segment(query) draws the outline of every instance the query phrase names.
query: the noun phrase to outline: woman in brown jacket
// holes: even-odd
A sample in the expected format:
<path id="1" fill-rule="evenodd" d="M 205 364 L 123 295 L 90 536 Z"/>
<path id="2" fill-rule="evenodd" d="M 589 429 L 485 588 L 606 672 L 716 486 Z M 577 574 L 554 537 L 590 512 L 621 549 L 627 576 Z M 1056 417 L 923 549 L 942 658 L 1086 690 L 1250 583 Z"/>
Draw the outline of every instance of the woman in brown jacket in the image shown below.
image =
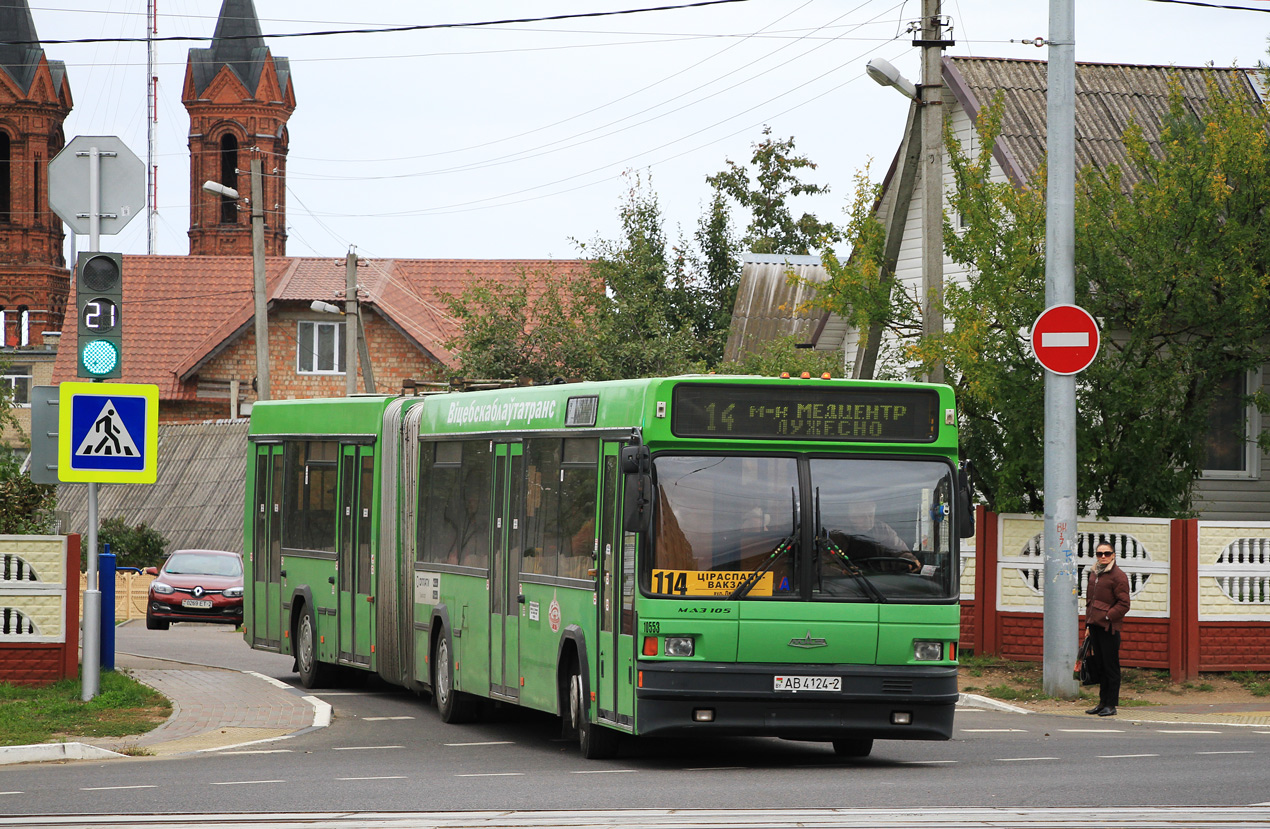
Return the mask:
<path id="1" fill-rule="evenodd" d="M 1095 654 L 1102 667 L 1099 704 L 1085 712 L 1102 716 L 1111 716 L 1117 713 L 1121 676 L 1119 657 L 1122 621 L 1130 608 L 1130 589 L 1127 575 L 1117 565 L 1113 544 L 1101 540 L 1096 546 L 1097 564 L 1090 569 L 1086 594 L 1086 636 L 1092 637 Z"/>

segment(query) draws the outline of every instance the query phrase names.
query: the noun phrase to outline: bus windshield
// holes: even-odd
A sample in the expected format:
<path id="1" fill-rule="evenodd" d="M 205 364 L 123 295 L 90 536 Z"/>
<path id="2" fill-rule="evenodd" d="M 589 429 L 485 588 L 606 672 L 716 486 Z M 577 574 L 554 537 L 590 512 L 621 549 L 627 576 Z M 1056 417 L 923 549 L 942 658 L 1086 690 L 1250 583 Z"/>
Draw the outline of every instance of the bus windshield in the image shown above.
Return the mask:
<path id="1" fill-rule="evenodd" d="M 882 602 L 953 599 L 957 589 L 952 537 L 952 466 L 935 460 L 829 457 L 658 455 L 654 462 L 657 500 L 651 567 L 645 569 L 646 587 L 654 595 L 726 598 Z"/>

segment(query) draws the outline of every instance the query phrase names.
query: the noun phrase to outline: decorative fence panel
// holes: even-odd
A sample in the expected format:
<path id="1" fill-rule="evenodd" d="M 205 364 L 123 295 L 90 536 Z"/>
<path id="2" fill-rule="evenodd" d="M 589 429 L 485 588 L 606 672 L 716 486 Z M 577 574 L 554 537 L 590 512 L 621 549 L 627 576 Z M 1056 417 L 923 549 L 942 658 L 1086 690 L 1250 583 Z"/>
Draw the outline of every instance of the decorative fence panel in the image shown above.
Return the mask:
<path id="1" fill-rule="evenodd" d="M 77 585 L 80 557 L 79 536 L 28 536 L 0 536 L 0 681 L 22 684 L 46 684 L 77 675 L 79 636 L 79 593 L 71 587 Z"/>
<path id="2" fill-rule="evenodd" d="M 1087 568 L 1094 563 L 1092 553 L 1097 543 L 1111 542 L 1131 583 L 1132 609 L 1125 622 L 1122 662 L 1133 667 L 1168 668 L 1176 679 L 1192 678 L 1201 671 L 1270 670 L 1270 523 L 1242 523 L 1132 518 L 1086 519 L 1078 522 L 1073 562 L 1077 573 L 1078 613 L 1083 610 Z M 1043 656 L 1044 559 L 1042 518 L 1026 515 L 996 515 L 980 508 L 970 580 L 963 569 L 963 649 L 1038 662 Z"/>

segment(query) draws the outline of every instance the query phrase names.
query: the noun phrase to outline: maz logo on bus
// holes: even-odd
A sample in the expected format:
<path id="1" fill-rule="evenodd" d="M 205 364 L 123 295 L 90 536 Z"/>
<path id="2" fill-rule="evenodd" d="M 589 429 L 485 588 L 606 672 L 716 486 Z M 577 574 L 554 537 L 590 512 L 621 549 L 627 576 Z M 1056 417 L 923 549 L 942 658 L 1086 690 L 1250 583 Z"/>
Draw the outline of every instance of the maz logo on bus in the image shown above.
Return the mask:
<path id="1" fill-rule="evenodd" d="M 731 614 L 732 608 L 728 607 L 682 607 L 677 610 L 682 614 Z"/>

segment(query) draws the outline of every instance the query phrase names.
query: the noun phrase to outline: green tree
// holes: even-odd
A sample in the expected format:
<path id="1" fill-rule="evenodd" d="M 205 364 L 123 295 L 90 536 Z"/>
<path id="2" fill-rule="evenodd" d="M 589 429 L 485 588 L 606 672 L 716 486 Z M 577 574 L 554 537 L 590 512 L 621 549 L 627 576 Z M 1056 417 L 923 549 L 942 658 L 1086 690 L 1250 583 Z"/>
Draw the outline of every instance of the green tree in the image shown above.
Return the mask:
<path id="1" fill-rule="evenodd" d="M 771 127 L 763 127 L 763 140 L 754 145 L 750 164 L 754 169 L 753 185 L 748 168 L 726 160 L 726 169 L 707 178 L 708 183 L 731 198 L 752 216 L 743 241 L 748 250 L 757 253 L 804 255 L 823 249 L 838 239 L 838 232 L 832 223 L 822 222 L 808 212 L 795 220 L 788 203 L 791 197 L 829 193 L 829 186 L 802 182 L 799 177 L 801 170 L 815 170 L 817 165 L 804 156 L 794 155 L 795 139 L 775 140 L 771 138 Z"/>
<path id="2" fill-rule="evenodd" d="M 1223 92 L 1210 80 L 1206 112 L 1194 116 L 1174 81 L 1158 150 L 1153 150 L 1135 127 L 1124 138 L 1131 168 L 1084 169 L 1078 179 L 1076 210 L 1076 300 L 1099 320 L 1103 344 L 1096 362 L 1077 378 L 1078 506 L 1105 515 L 1183 516 L 1191 513 L 1192 487 L 1203 465 L 1210 412 L 1224 380 L 1270 360 L 1270 220 L 1264 208 L 1270 201 L 1270 153 L 1267 149 L 1265 110 L 1252 102 Z M 956 184 L 951 207 L 964 218 L 965 231 L 956 231 L 945 221 L 945 243 L 950 258 L 973 269 L 966 283 L 946 287 L 946 316 L 954 325 L 949 335 L 911 350 L 919 360 L 944 359 L 959 390 L 965 454 L 976 461 L 985 493 L 995 509 L 1037 512 L 1043 508 L 1043 376 L 1026 343 L 1026 333 L 1044 305 L 1045 198 L 1043 169 L 1023 190 L 990 180 L 990 153 L 1000 129 L 1000 99 L 979 118 L 980 152 L 970 159 L 950 132 L 945 133 Z"/>
<path id="3" fill-rule="evenodd" d="M 721 361 L 727 340 L 741 272 L 740 243 L 733 232 L 725 195 L 716 187 L 694 233 L 695 250 L 682 244 L 675 249 L 674 270 L 672 281 L 672 326 L 676 328 L 690 328 L 697 343 L 697 357 L 708 366 Z"/>
<path id="4" fill-rule="evenodd" d="M 604 348 L 611 310 L 602 283 L 587 274 L 571 274 L 548 270 L 521 273 L 514 284 L 482 279 L 473 280 L 459 295 L 441 294 L 448 311 L 458 322 L 458 333 L 444 344 L 453 351 L 459 363 L 458 373 L 468 378 L 497 379 L 528 379 L 536 383 L 546 383 L 558 377 L 596 379 L 614 376 L 614 370 Z"/>
<path id="5" fill-rule="evenodd" d="M 800 347 L 799 336 L 789 335 L 768 341 L 757 350 L 746 354 L 736 361 L 720 363 L 714 371 L 719 374 L 754 375 L 771 378 L 780 376 L 782 372 L 789 372 L 791 376 L 798 376 L 806 371 L 811 377 L 820 377 L 826 373 L 833 377 L 842 377 L 842 352 L 835 350 L 818 350 Z"/>

